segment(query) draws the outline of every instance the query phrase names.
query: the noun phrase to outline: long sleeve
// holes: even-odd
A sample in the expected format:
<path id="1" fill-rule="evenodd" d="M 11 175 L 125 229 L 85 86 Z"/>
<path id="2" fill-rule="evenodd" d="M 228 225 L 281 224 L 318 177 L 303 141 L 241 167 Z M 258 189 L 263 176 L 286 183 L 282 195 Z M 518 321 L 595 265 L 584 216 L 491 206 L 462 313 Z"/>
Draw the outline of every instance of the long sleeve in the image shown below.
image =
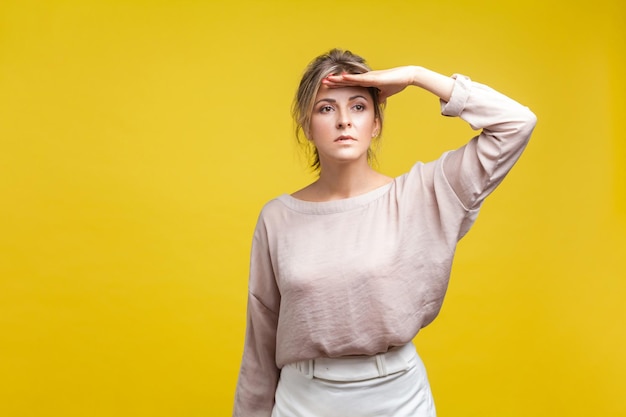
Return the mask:
<path id="1" fill-rule="evenodd" d="M 465 76 L 455 75 L 455 86 L 451 98 L 447 103 L 442 102 L 442 114 L 446 116 L 458 116 L 470 124 L 474 130 L 482 129 L 481 133 L 464 146 L 448 154 L 445 158 L 443 168 L 445 176 L 461 202 L 469 212 L 478 209 L 484 198 L 492 192 L 503 179 L 521 155 L 536 124 L 536 116 L 526 107 L 487 86 L 471 81 Z"/>
<path id="2" fill-rule="evenodd" d="M 247 323 L 244 350 L 235 397 L 233 417 L 269 417 L 273 408 L 275 391 L 278 382 L 279 370 L 276 365 L 276 334 L 278 322 L 278 311 L 280 303 L 280 295 L 276 285 L 269 249 L 266 231 L 261 217 L 255 231 L 252 247 L 247 312 Z"/>

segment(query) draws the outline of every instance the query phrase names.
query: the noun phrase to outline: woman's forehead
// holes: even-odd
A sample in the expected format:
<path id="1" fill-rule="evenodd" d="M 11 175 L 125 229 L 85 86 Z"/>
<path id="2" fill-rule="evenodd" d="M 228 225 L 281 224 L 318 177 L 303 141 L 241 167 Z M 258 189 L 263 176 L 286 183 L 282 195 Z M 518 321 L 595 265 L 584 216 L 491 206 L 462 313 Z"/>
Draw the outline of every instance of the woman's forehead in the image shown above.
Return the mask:
<path id="1" fill-rule="evenodd" d="M 337 87 L 331 88 L 323 84 L 322 84 L 319 89 L 317 93 L 315 101 L 326 98 L 330 99 L 341 100 L 347 100 L 361 96 L 367 99 L 371 99 L 371 95 L 366 87 L 356 86 Z"/>

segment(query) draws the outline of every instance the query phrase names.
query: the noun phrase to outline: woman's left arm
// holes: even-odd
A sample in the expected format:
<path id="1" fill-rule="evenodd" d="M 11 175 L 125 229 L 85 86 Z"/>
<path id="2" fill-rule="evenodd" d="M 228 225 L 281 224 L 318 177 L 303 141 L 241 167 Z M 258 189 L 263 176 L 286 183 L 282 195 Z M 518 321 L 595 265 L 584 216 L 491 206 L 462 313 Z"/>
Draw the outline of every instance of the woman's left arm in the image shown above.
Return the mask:
<path id="1" fill-rule="evenodd" d="M 457 116 L 468 122 L 474 130 L 481 130 L 480 134 L 465 145 L 447 154 L 442 165 L 446 178 L 464 206 L 468 210 L 477 210 L 482 202 L 501 182 L 522 154 L 529 140 L 537 121 L 536 116 L 525 106 L 487 86 L 473 81 L 463 75 L 453 75 L 455 85 L 449 101 L 441 103 L 441 113 L 446 116 Z"/>
<path id="2" fill-rule="evenodd" d="M 328 77 L 322 82 L 331 88 L 354 85 L 379 88 L 381 103 L 389 97 L 402 91 L 408 86 L 418 86 L 440 97 L 442 114 L 446 116 L 458 116 L 470 124 L 474 130 L 482 129 L 481 133 L 464 146 L 446 155 L 443 166 L 446 178 L 466 210 L 477 209 L 486 196 L 498 185 L 520 156 L 526 145 L 536 123 L 536 116 L 526 107 L 487 86 L 472 81 L 468 78 L 460 75 L 449 77 L 418 66 L 405 66 L 386 70 L 372 71 L 362 74 L 341 74 Z"/>

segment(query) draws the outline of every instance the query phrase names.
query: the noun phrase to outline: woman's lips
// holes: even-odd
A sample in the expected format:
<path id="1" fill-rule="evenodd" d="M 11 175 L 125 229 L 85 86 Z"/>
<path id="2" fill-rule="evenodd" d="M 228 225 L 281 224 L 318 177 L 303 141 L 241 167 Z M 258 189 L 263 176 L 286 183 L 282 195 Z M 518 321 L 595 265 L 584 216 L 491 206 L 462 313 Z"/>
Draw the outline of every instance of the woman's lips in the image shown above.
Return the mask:
<path id="1" fill-rule="evenodd" d="M 349 140 L 355 141 L 356 139 L 351 136 L 347 135 L 341 135 L 343 136 L 339 136 L 335 141 L 335 142 L 342 141 L 351 141 Z"/>

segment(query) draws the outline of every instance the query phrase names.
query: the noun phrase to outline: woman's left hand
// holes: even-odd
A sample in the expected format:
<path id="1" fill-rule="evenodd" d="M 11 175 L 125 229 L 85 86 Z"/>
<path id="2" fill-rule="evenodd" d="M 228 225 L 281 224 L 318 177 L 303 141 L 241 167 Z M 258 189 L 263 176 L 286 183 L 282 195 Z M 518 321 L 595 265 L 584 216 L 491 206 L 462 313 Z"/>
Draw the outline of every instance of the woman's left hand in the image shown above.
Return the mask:
<path id="1" fill-rule="evenodd" d="M 378 70 L 360 74 L 350 74 L 346 73 L 329 75 L 321 82 L 330 88 L 337 88 L 350 86 L 375 87 L 380 91 L 379 96 L 380 103 L 386 102 L 387 98 L 404 90 L 407 86 L 412 85 L 417 69 L 415 66 L 404 66 L 385 70 Z"/>
<path id="2" fill-rule="evenodd" d="M 346 73 L 338 74 L 331 74 L 322 80 L 322 84 L 330 88 L 336 88 L 352 86 L 373 87 L 379 89 L 379 102 L 384 104 L 389 97 L 402 91 L 408 86 L 412 85 L 420 87 L 434 94 L 444 101 L 449 101 L 454 84 L 453 78 L 448 77 L 420 66 L 403 66 L 384 70 L 378 70 L 360 74 L 350 74 Z"/>

